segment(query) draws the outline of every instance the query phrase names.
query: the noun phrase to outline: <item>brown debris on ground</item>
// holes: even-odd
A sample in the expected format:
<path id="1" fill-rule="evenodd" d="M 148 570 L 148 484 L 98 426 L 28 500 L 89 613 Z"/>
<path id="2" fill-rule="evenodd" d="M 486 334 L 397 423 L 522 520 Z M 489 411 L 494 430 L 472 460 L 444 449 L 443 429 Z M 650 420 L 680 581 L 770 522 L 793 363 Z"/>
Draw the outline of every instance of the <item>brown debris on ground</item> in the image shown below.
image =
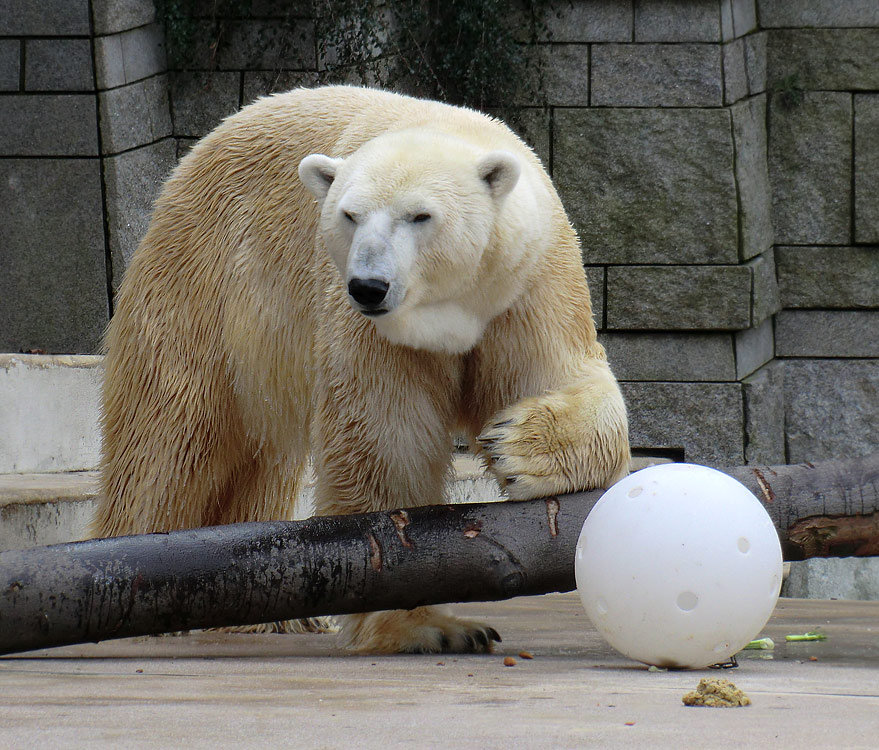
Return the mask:
<path id="1" fill-rule="evenodd" d="M 702 678 L 696 689 L 684 695 L 682 699 L 684 704 L 690 706 L 723 707 L 731 707 L 746 706 L 751 704 L 750 698 L 728 680 L 721 678 Z"/>

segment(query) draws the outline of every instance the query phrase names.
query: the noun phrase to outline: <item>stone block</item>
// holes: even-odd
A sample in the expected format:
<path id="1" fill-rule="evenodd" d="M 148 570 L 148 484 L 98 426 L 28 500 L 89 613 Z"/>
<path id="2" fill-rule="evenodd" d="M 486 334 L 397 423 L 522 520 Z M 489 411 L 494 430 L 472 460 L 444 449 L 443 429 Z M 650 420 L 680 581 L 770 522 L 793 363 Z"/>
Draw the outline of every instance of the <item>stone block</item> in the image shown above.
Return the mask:
<path id="1" fill-rule="evenodd" d="M 599 266 L 587 266 L 585 269 L 590 296 L 590 299 L 594 322 L 597 329 L 601 329 L 605 327 L 605 298 L 606 268 Z"/>
<path id="2" fill-rule="evenodd" d="M 101 120 L 102 145 L 105 154 L 117 153 L 161 140 L 172 133 L 167 77 L 163 75 L 99 93 Z"/>
<path id="3" fill-rule="evenodd" d="M 831 599 L 871 601 L 879 600 L 879 557 L 840 557 L 838 558 L 813 558 L 806 560 L 792 562 L 789 576 L 782 587 L 782 596 L 793 598 L 816 599 Z"/>
<path id="4" fill-rule="evenodd" d="M 810 0 L 758 0 L 760 12 L 760 24 L 763 28 L 808 27 L 879 27 L 879 7 L 874 0 Z"/>
<path id="5" fill-rule="evenodd" d="M 878 94 L 854 96 L 855 120 L 855 148 L 854 171 L 855 210 L 855 242 L 879 244 L 879 95 Z"/>
<path id="6" fill-rule="evenodd" d="M 564 0 L 551 0 L 545 16 L 545 20 L 548 33 L 547 38 L 553 42 L 630 42 L 633 38 L 633 5 L 631 0 L 591 0 L 587 3 Z"/>
<path id="7" fill-rule="evenodd" d="M 590 109 L 557 109 L 554 116 L 553 176 L 583 242 L 585 263 L 738 263 L 738 212 L 734 174 L 734 156 L 729 113 L 718 109 L 632 109 L 598 108 Z"/>
<path id="8" fill-rule="evenodd" d="M 775 345 L 772 320 L 768 319 L 755 327 L 736 332 L 734 336 L 735 366 L 735 379 L 740 381 L 768 362 L 775 356 Z"/>
<path id="9" fill-rule="evenodd" d="M 773 241 L 772 207 L 767 155 L 766 122 L 766 101 L 764 95 L 749 98 L 731 108 L 736 157 L 735 171 L 740 207 L 740 257 L 746 260 L 762 253 L 771 248 Z"/>
<path id="10" fill-rule="evenodd" d="M 751 325 L 751 299 L 752 281 L 750 268 L 742 266 L 623 266 L 608 268 L 607 293 L 607 326 L 609 330 L 742 330 Z"/>
<path id="11" fill-rule="evenodd" d="M 749 93 L 748 78 L 745 57 L 745 39 L 737 39 L 722 46 L 724 104 L 731 104 L 745 98 Z"/>
<path id="12" fill-rule="evenodd" d="M 145 233 L 149 223 L 153 204 L 165 179 L 176 164 L 176 142 L 171 138 L 105 159 L 104 172 L 106 191 L 107 219 L 112 265 L 113 288 L 118 290 L 118 285 L 134 251 Z"/>
<path id="13" fill-rule="evenodd" d="M 222 119 L 238 110 L 239 102 L 241 74 L 237 72 L 214 72 L 181 71 L 172 74 L 170 81 L 170 93 L 172 108 L 174 136 L 202 137 L 216 127 Z"/>
<path id="14" fill-rule="evenodd" d="M 634 28 L 634 41 L 639 42 L 714 42 L 722 40 L 721 19 L 718 7 L 718 0 L 639 0 L 635 5 Z"/>
<path id="15" fill-rule="evenodd" d="M 0 304 L 0 351 L 12 352 L 38 350 L 59 353 L 95 353 L 108 320 L 108 305 L 100 169 L 98 159 L 0 159 L 0 217 Z"/>
<path id="16" fill-rule="evenodd" d="M 99 459 L 100 439 L 98 422 L 103 358 L 96 356 L 52 356 L 0 354 L 0 473 L 79 471 L 96 468 Z"/>
<path id="17" fill-rule="evenodd" d="M 846 93 L 805 91 L 795 97 L 786 97 L 777 93 L 772 96 L 769 131 L 769 171 L 772 188 L 773 218 L 776 241 L 781 244 L 845 244 L 850 242 L 852 162 L 852 96 Z"/>
<path id="18" fill-rule="evenodd" d="M 592 46 L 592 104 L 596 106 L 635 107 L 700 107 L 721 106 L 723 101 L 722 51 L 720 45 L 688 44 L 597 44 Z"/>
<path id="19" fill-rule="evenodd" d="M 98 149 L 97 128 L 94 95 L 66 94 L 41 95 L 11 95 L 3 97 L 3 105 L 0 109 L 0 156 L 96 156 Z"/>
<path id="20" fill-rule="evenodd" d="M 762 31 L 757 33 L 747 35 L 744 39 L 745 61 L 750 95 L 755 95 L 765 92 L 767 81 L 767 32 Z"/>
<path id="21" fill-rule="evenodd" d="M 734 23 L 731 0 L 720 0 L 719 12 L 720 14 L 720 19 L 721 41 L 729 41 L 735 38 L 735 34 Z"/>
<path id="22" fill-rule="evenodd" d="M 776 267 L 774 251 L 771 249 L 765 253 L 753 259 L 746 264 L 753 274 L 752 289 L 752 303 L 751 326 L 755 327 L 774 314 L 781 308 L 780 298 L 776 276 Z"/>
<path id="23" fill-rule="evenodd" d="M 781 301 L 785 308 L 879 308 L 879 247 L 782 247 L 776 248 L 777 272 Z"/>
<path id="24" fill-rule="evenodd" d="M 807 91 L 825 90 L 829 91 L 872 90 L 879 88 L 879 28 L 851 29 L 812 29 L 771 31 L 768 36 L 767 59 L 769 82 L 774 89 L 783 86 L 785 81 Z"/>
<path id="25" fill-rule="evenodd" d="M 744 403 L 745 437 L 745 463 L 750 464 L 775 465 L 785 463 L 784 398 L 784 363 L 777 361 L 771 361 L 743 381 L 742 386 Z"/>
<path id="26" fill-rule="evenodd" d="M 879 359 L 791 359 L 784 362 L 785 372 L 784 383 L 788 462 L 793 463 L 865 455 L 879 451 L 879 400 L 876 395 L 879 391 Z"/>
<path id="27" fill-rule="evenodd" d="M 153 23 L 156 17 L 154 0 L 92 0 L 92 9 L 94 20 L 94 31 L 96 35 L 104 35 L 113 34 Z"/>
<path id="28" fill-rule="evenodd" d="M 590 85 L 589 47 L 584 44 L 553 44 L 543 52 L 547 55 L 543 69 L 543 82 L 542 91 L 547 105 L 584 107 L 589 105 Z"/>
<path id="29" fill-rule="evenodd" d="M 776 349 L 778 357 L 879 358 L 879 311 L 788 310 L 779 313 L 776 320 Z"/>
<path id="30" fill-rule="evenodd" d="M 628 381 L 709 382 L 735 381 L 735 359 L 731 335 L 727 333 L 715 334 L 681 333 L 638 333 L 605 332 L 598 337 L 606 349 L 613 372 L 618 379 Z"/>
<path id="31" fill-rule="evenodd" d="M 87 36 L 90 32 L 89 9 L 89 0 L 42 0 L 38 2 L 29 0 L 0 0 L 0 36 Z"/>
<path id="32" fill-rule="evenodd" d="M 732 17 L 733 25 L 733 33 L 735 37 L 741 37 L 753 31 L 758 28 L 757 15 L 757 9 L 756 0 L 722 0 L 724 5 L 729 5 Z"/>
<path id="33" fill-rule="evenodd" d="M 18 91 L 20 88 L 20 83 L 21 42 L 16 39 L 0 39 L 0 91 Z"/>
<path id="34" fill-rule="evenodd" d="M 165 72 L 167 67 L 164 31 L 158 23 L 107 36 L 95 38 L 95 51 L 98 88 L 103 90 L 129 84 Z"/>
<path id="35" fill-rule="evenodd" d="M 644 383 L 622 382 L 621 388 L 629 410 L 630 442 L 634 449 L 683 449 L 684 460 L 714 466 L 742 465 L 744 459 L 743 446 L 743 406 L 741 385 L 734 383 L 670 383 L 656 382 Z"/>
<path id="36" fill-rule="evenodd" d="M 276 21 L 242 20 L 230 24 L 228 39 L 219 46 L 217 56 L 218 69 L 223 70 L 261 69 L 266 70 L 314 70 L 316 66 L 316 51 L 314 21 L 310 19 L 297 19 L 280 25 Z"/>
<path id="37" fill-rule="evenodd" d="M 94 91 L 94 79 L 92 65 L 91 42 L 87 39 L 34 39 L 25 41 L 25 91 Z"/>

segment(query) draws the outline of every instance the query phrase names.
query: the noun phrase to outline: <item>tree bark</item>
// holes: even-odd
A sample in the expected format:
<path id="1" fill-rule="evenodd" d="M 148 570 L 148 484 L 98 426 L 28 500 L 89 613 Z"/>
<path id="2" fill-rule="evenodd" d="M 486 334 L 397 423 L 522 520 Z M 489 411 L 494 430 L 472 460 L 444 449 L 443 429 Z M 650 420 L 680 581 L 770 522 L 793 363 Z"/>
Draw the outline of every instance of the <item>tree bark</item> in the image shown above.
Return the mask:
<path id="1" fill-rule="evenodd" d="M 253 523 L 88 541 L 0 553 L 0 654 L 68 644 L 207 627 L 217 627 L 453 602 L 488 601 L 574 589 L 574 550 L 584 520 L 603 492 L 594 491 L 528 501 L 437 506 L 291 522 Z M 834 537 L 869 550 L 875 549 L 879 508 L 879 456 L 795 466 L 733 468 L 727 472 L 747 485 L 765 505 L 790 556 L 834 554 Z M 847 531 L 841 536 L 827 530 L 834 525 Z"/>

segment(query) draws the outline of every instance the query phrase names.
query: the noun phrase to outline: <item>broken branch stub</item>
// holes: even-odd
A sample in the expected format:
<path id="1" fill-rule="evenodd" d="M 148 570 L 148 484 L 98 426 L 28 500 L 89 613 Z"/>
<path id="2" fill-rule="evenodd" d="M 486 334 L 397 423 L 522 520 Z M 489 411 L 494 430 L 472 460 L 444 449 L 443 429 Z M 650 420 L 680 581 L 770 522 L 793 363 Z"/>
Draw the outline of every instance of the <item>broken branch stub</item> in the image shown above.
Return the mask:
<path id="1" fill-rule="evenodd" d="M 863 457 L 793 465 L 736 467 L 724 471 L 748 487 L 764 505 L 779 533 L 785 558 L 791 560 L 822 556 L 871 555 L 879 553 L 879 452 Z"/>

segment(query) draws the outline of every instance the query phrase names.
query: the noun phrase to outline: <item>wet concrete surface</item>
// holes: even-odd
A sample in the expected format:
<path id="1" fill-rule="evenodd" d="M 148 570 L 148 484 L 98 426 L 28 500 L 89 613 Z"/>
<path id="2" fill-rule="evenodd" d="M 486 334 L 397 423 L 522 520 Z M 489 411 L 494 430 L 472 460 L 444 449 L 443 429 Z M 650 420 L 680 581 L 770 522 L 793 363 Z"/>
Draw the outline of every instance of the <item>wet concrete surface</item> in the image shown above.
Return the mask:
<path id="1" fill-rule="evenodd" d="M 876 748 L 879 744 L 879 602 L 781 600 L 764 633 L 777 643 L 772 652 L 742 652 L 737 669 L 652 672 L 612 651 L 590 625 L 574 593 L 454 607 L 459 614 L 487 621 L 505 637 L 494 655 L 381 656 L 355 655 L 339 649 L 332 634 L 293 635 L 209 633 L 112 641 L 0 658 L 0 748 L 398 748 L 814 748 Z M 685 707 L 680 699 L 705 676 L 729 678 L 751 698 L 752 706 L 726 709 Z M 819 629 L 828 636 L 824 642 L 785 643 L 784 635 Z M 515 658 L 515 666 L 504 666 L 504 656 Z"/>

